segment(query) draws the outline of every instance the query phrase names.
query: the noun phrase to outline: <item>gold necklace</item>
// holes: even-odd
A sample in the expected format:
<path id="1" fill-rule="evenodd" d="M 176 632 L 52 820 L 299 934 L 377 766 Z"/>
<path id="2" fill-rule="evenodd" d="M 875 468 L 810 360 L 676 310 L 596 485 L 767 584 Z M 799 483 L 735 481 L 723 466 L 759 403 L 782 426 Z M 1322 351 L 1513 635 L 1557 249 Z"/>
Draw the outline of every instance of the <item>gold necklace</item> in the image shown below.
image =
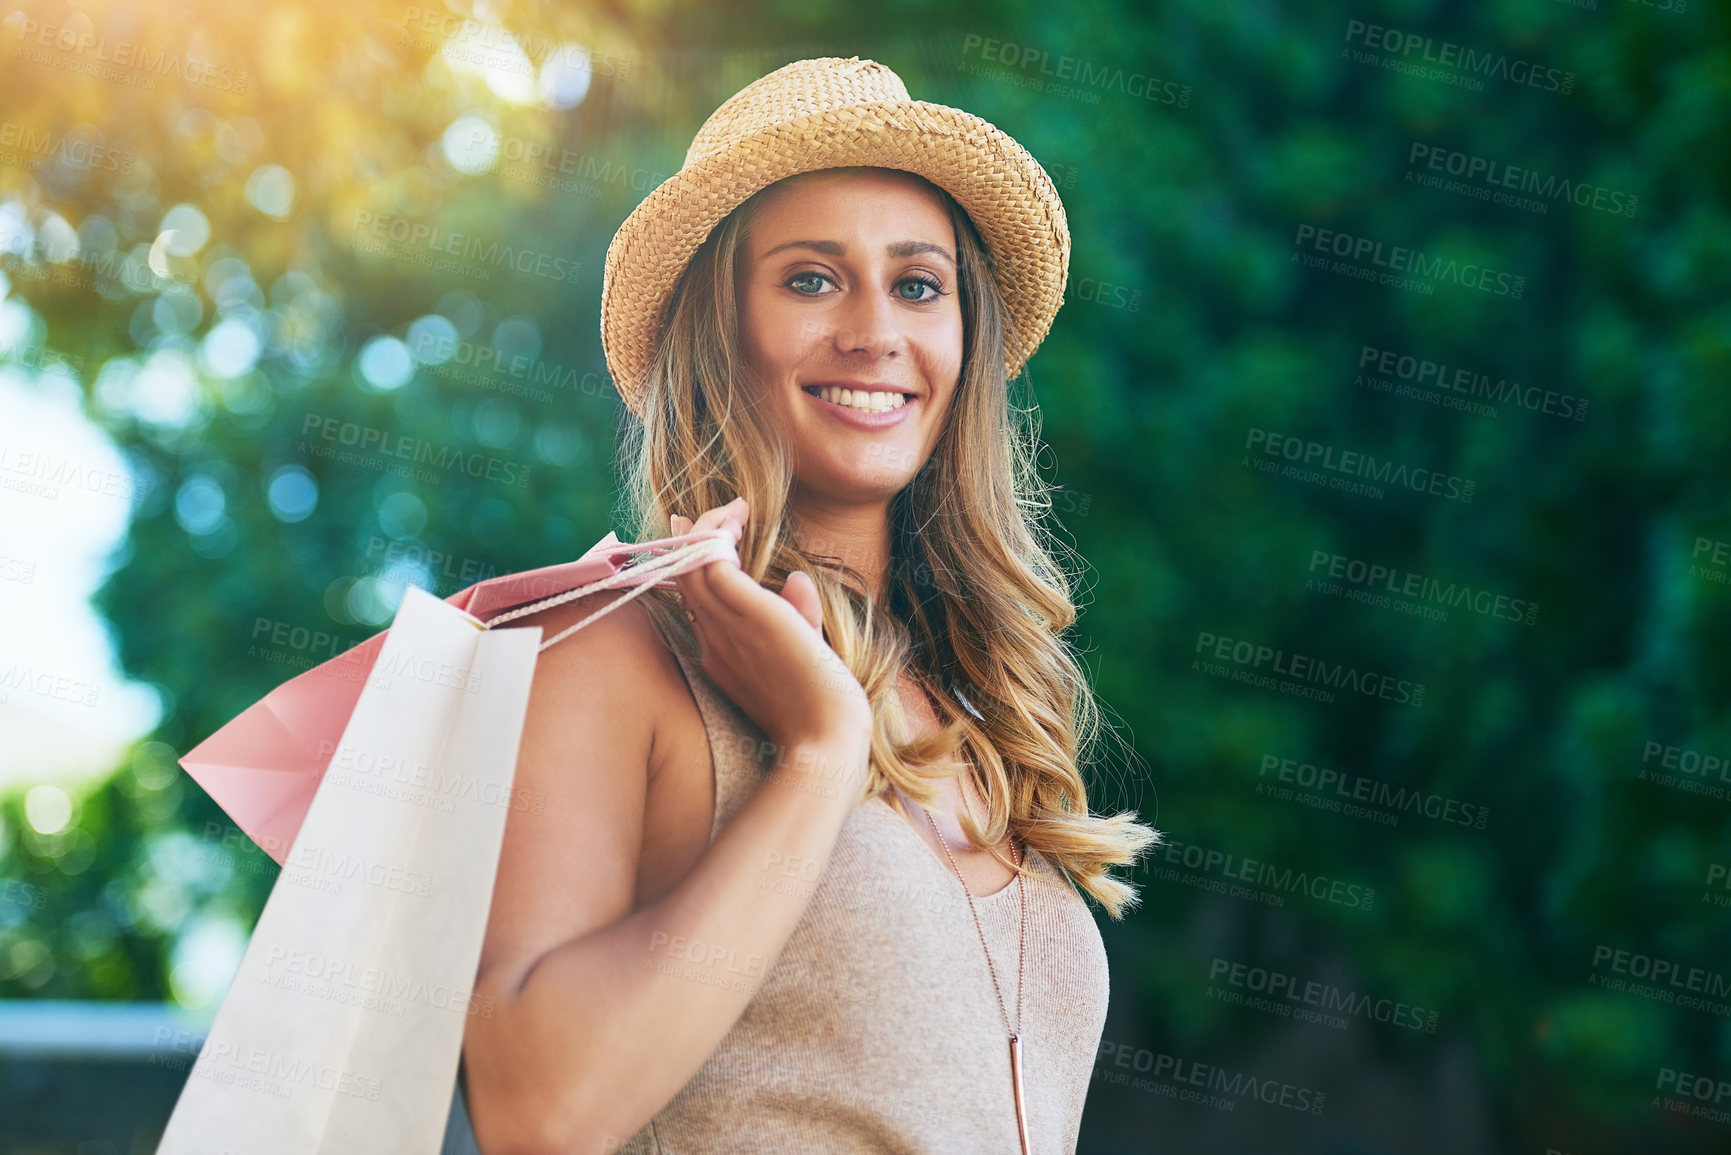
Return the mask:
<path id="1" fill-rule="evenodd" d="M 922 806 L 922 810 L 962 885 L 981 943 L 1007 1032 L 1013 1093 L 1022 1155 L 1032 1155 L 1024 1097 L 1021 1042 L 1019 1030 L 1011 1027 L 984 935 L 971 894 L 955 860 L 929 811 Z M 1021 868 L 1023 855 L 1017 853 L 1015 860 L 1018 869 L 1016 879 L 1021 905 L 1017 994 L 1017 1027 L 1022 1017 L 1022 992 L 1026 953 L 1026 894 Z"/>

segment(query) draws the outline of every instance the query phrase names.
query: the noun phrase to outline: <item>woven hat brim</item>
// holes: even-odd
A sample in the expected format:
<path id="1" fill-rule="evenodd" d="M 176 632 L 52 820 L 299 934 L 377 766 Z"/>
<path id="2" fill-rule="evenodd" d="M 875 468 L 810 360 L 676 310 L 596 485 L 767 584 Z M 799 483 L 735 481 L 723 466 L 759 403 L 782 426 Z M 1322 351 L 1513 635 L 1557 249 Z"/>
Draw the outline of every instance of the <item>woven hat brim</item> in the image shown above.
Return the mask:
<path id="1" fill-rule="evenodd" d="M 751 195 L 788 176 L 829 168 L 865 165 L 912 172 L 945 189 L 970 216 L 989 251 L 1011 324 L 1005 351 L 1005 374 L 1013 378 L 1043 340 L 1061 304 L 1069 267 L 1070 239 L 1064 211 L 1051 180 L 1031 154 L 990 122 L 958 109 L 922 101 L 867 103 L 791 119 L 736 139 L 725 148 L 682 169 L 650 193 L 621 224 L 606 253 L 601 304 L 601 337 L 608 368 L 629 408 L 641 417 L 642 388 L 667 305 L 690 259 L 713 228 Z"/>

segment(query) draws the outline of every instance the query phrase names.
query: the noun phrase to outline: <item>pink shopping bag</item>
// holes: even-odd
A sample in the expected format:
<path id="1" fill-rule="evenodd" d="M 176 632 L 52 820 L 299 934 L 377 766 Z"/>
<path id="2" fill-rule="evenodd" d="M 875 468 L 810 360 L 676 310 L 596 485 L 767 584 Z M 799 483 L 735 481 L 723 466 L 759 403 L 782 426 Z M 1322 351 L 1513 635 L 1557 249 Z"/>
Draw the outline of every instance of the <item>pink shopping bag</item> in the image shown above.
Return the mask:
<path id="1" fill-rule="evenodd" d="M 389 629 L 280 685 L 183 756 L 179 762 L 242 831 L 276 861 L 283 865 L 387 637 Z M 739 563 L 730 532 L 725 530 L 706 530 L 644 543 L 623 544 L 610 532 L 575 561 L 489 578 L 443 600 L 488 625 L 605 589 L 627 588 L 634 591 L 597 611 L 597 617 L 653 586 L 673 587 L 672 577 L 718 559 Z M 648 558 L 626 566 L 633 554 L 648 554 Z M 541 644 L 544 649 L 572 631 Z"/>

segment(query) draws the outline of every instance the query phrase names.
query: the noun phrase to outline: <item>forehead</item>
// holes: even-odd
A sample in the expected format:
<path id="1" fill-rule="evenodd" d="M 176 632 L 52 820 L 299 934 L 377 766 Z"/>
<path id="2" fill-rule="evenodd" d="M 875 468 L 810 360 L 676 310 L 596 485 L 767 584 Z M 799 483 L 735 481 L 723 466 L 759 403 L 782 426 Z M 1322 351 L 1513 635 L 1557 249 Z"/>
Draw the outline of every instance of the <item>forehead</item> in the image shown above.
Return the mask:
<path id="1" fill-rule="evenodd" d="M 781 235 L 820 229 L 825 240 L 849 234 L 883 236 L 890 240 L 915 239 L 954 243 L 953 227 L 940 194 L 924 180 L 912 174 L 895 170 L 869 168 L 820 170 L 787 178 L 763 190 L 750 224 L 751 252 L 758 253 L 788 237 Z"/>

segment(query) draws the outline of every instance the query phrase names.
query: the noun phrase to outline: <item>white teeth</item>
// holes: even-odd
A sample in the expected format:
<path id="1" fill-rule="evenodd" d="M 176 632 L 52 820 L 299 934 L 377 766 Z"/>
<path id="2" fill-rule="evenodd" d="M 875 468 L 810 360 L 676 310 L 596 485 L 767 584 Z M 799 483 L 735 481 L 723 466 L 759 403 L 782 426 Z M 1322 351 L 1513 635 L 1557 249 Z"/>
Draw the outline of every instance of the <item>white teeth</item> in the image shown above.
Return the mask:
<path id="1" fill-rule="evenodd" d="M 877 392 L 853 391 L 831 386 L 819 388 L 818 394 L 822 399 L 866 412 L 883 412 L 901 408 L 906 402 L 905 396 L 897 392 Z"/>

